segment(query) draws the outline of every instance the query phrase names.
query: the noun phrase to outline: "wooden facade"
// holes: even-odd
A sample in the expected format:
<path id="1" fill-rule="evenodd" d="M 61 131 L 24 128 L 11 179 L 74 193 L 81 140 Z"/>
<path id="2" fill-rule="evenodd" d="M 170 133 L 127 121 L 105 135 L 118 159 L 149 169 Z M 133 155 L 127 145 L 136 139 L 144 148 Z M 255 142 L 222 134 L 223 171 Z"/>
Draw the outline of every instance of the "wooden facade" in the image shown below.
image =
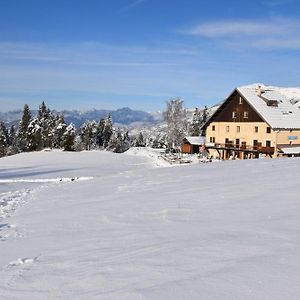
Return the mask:
<path id="1" fill-rule="evenodd" d="M 183 140 L 181 151 L 186 154 L 197 154 L 201 151 L 201 147 L 203 147 L 205 143 L 205 138 L 203 137 L 188 137 Z"/>
<path id="2" fill-rule="evenodd" d="M 223 103 L 212 117 L 209 123 L 214 122 L 265 122 L 258 114 L 249 104 L 246 99 L 245 99 L 239 94 L 237 90 L 235 90 L 224 103 Z M 209 124 L 204 124 L 204 130 L 208 125 Z M 234 118 L 233 115 L 234 111 L 236 114 Z"/>

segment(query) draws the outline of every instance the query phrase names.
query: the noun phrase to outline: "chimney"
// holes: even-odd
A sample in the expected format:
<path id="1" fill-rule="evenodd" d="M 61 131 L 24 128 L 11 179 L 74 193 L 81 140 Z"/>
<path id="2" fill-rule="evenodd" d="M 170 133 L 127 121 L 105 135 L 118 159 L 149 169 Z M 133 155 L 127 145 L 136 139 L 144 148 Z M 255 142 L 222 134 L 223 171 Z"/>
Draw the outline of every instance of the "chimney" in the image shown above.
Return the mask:
<path id="1" fill-rule="evenodd" d="M 255 89 L 257 96 L 259 96 L 260 97 L 264 91 L 262 89 L 260 85 L 258 85 Z"/>

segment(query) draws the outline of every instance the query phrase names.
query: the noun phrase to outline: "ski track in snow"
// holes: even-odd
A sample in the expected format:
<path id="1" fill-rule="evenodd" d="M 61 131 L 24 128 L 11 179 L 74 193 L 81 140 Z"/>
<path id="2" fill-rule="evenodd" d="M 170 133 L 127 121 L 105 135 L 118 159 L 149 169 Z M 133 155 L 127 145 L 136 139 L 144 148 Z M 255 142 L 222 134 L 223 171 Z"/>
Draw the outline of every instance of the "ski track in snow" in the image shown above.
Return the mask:
<path id="1" fill-rule="evenodd" d="M 0 241 L 6 241 L 10 237 L 19 238 L 23 236 L 19 231 L 15 225 L 4 222 L 7 218 L 11 217 L 15 210 L 19 207 L 25 204 L 28 200 L 29 195 L 34 191 L 39 189 L 46 188 L 50 185 L 40 185 L 33 190 L 31 189 L 25 189 L 14 191 L 4 193 L 0 194 Z M 95 177 L 66 177 L 62 178 L 24 179 L 1 179 L 0 183 L 44 183 L 50 183 L 50 184 L 71 182 L 80 181 L 90 180 Z"/>
<path id="2" fill-rule="evenodd" d="M 0 183 L 53 183 L 66 182 L 81 181 L 90 180 L 94 178 L 95 177 L 67 177 L 65 178 L 55 178 L 31 179 L 0 179 Z"/>

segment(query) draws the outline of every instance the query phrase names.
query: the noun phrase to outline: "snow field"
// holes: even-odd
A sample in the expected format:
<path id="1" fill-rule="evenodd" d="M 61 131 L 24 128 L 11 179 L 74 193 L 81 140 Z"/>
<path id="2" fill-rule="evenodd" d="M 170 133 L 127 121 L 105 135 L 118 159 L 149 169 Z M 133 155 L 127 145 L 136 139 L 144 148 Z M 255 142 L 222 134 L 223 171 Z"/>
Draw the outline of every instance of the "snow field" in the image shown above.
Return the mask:
<path id="1" fill-rule="evenodd" d="M 20 190 L 30 188 L 27 201 L 7 217 L 1 220 L 0 234 L 11 223 L 24 233 L 17 238 L 10 236 L 0 243 L 0 299 L 186 299 L 293 299 L 299 299 L 300 291 L 298 282 L 300 266 L 299 203 L 299 159 L 283 159 L 243 161 L 231 161 L 219 163 L 187 165 L 183 167 L 158 168 L 155 159 L 147 154 L 119 155 L 104 152 L 54 153 L 27 153 L 25 161 L 23 155 L 1 159 L 1 167 L 7 171 L 0 172 L 1 180 L 6 180 L 5 172 L 9 174 L 9 181 L 4 184 Z M 77 177 L 94 177 L 90 180 L 58 182 L 12 182 L 18 179 L 51 179 Z"/>

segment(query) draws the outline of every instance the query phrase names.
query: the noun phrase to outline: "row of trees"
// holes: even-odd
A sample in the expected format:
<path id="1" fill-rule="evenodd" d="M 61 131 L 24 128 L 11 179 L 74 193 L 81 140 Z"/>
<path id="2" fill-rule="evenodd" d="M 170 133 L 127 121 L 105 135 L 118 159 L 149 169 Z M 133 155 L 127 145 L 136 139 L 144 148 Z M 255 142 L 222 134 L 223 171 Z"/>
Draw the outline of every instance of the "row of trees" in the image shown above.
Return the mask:
<path id="1" fill-rule="evenodd" d="M 68 151 L 75 151 L 99 149 L 104 149 L 119 153 L 123 152 L 133 146 L 140 147 L 149 146 L 154 148 L 179 147 L 183 139 L 186 135 L 197 136 L 201 135 L 201 127 L 207 118 L 207 110 L 206 106 L 202 112 L 196 107 L 191 123 L 187 121 L 187 113 L 182 99 L 176 98 L 168 101 L 164 117 L 167 124 L 167 132 L 158 132 L 144 136 L 142 132 L 133 137 L 129 136 L 128 132 L 123 130 L 114 128 L 111 114 L 106 118 L 101 118 L 99 122 L 93 121 L 86 122 L 77 130 L 73 124 L 66 124 L 65 120 L 63 115 L 55 114 L 46 106 L 44 102 L 40 105 L 36 116 L 32 116 L 29 106 L 25 104 L 22 116 L 17 129 L 13 126 L 9 129 L 6 128 L 4 123 L 0 121 L 0 157 L 14 154 L 22 152 L 37 151 L 47 148 L 51 148 L 62 149 Z"/>

